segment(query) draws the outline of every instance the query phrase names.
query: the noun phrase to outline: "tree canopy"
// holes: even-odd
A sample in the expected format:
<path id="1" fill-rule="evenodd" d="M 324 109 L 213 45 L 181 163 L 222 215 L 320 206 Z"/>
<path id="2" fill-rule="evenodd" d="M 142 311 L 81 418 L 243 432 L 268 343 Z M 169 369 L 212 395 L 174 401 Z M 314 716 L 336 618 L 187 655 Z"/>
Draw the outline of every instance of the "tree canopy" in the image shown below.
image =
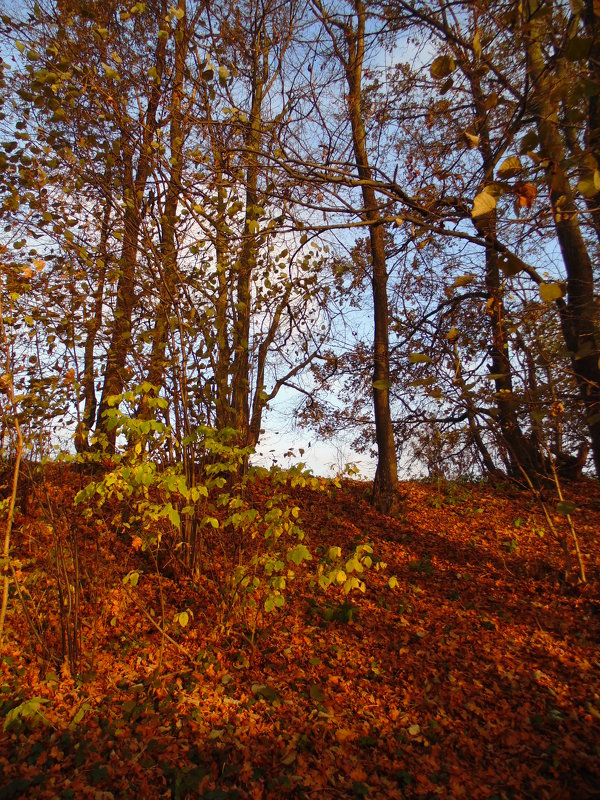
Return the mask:
<path id="1" fill-rule="evenodd" d="M 282 389 L 297 396 L 295 421 L 326 435 L 351 430 L 356 446 L 378 455 L 373 501 L 381 511 L 397 509 L 397 467 L 415 460 L 430 473 L 503 475 L 536 483 L 555 468 L 567 475 L 581 473 L 590 451 L 596 471 L 600 466 L 600 382 L 596 294 L 600 185 L 598 138 L 598 17 L 593 2 L 471 2 L 250 0 L 240 3 L 62 0 L 6 7 L 2 19 L 1 207 L 6 371 L 28 448 L 43 455 L 62 434 L 81 453 L 118 447 L 114 411 L 124 394 L 142 388 L 131 414 L 137 419 L 168 424 L 174 436 L 169 459 L 184 460 L 193 472 L 195 434 L 202 426 L 235 431 L 238 446 L 253 448 L 260 440 L 265 413 Z M 5 446 L 14 438 L 9 402 L 5 407 Z"/>

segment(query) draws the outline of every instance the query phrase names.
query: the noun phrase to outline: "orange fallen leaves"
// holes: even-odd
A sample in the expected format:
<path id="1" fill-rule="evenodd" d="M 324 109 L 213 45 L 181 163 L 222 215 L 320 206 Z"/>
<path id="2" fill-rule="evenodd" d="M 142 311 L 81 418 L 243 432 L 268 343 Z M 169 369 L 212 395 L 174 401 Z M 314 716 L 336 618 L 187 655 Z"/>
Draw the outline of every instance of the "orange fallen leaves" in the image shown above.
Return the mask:
<path id="1" fill-rule="evenodd" d="M 11 633 L 0 660 L 4 722 L 12 709 L 24 709 L 0 735 L 1 782 L 16 796 L 41 797 L 250 797 L 259 799 L 293 797 L 458 798 L 521 797 L 525 798 L 592 797 L 600 780 L 600 678 L 600 605 L 596 535 L 600 522 L 600 500 L 595 486 L 574 487 L 575 514 L 592 581 L 584 591 L 564 579 L 563 552 L 551 535 L 539 536 L 544 520 L 527 495 L 505 494 L 482 486 L 405 484 L 406 504 L 402 521 L 382 518 L 364 501 L 360 484 L 347 484 L 329 495 L 296 489 L 293 498 L 314 552 L 336 545 L 349 553 L 362 537 L 398 578 L 398 589 L 390 590 L 385 573 L 368 576 L 366 594 L 349 598 L 357 610 L 353 619 L 324 613 L 345 601 L 339 588 L 320 594 L 308 582 L 296 581 L 280 614 L 259 619 L 254 642 L 248 638 L 249 617 L 216 624 L 218 603 L 206 586 L 227 573 L 222 563 L 196 585 L 187 577 L 164 574 L 159 582 L 138 537 L 119 537 L 112 531 L 93 541 L 94 526 L 81 519 L 81 560 L 86 579 L 79 610 L 85 623 L 81 675 L 73 675 L 62 656 L 53 666 L 28 649 L 26 622 L 15 605 L 8 620 Z M 21 578 L 32 593 L 43 588 L 47 611 L 46 645 L 60 654 L 61 630 L 48 566 L 55 533 L 32 510 L 15 533 L 16 545 L 28 559 Z M 131 569 L 141 572 L 135 597 L 169 635 L 193 653 L 190 663 L 128 599 L 121 580 Z M 173 615 L 188 607 L 194 614 L 185 630 L 172 624 Z M 67 482 L 50 487 L 50 495 L 64 505 Z M 28 716 L 33 698 L 40 698 L 39 710 Z"/>

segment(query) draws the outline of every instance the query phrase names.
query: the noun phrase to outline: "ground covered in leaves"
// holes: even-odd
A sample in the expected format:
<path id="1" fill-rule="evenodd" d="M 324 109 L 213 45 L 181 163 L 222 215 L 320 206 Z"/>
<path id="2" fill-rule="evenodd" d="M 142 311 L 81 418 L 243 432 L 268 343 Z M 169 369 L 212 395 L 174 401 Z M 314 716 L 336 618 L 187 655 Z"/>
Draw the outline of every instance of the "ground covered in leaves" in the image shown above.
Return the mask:
<path id="1" fill-rule="evenodd" d="M 16 519 L 12 540 L 23 604 L 11 589 L 0 671 L 0 798 L 316 798 L 600 798 L 600 618 L 599 565 L 600 495 L 594 482 L 566 487 L 588 574 L 588 585 L 577 584 L 575 569 L 552 532 L 535 498 L 510 488 L 460 484 L 402 484 L 406 504 L 401 518 L 384 518 L 369 508 L 365 484 L 286 488 L 314 558 L 297 568 L 284 593 L 286 605 L 270 613 L 244 605 L 228 590 L 233 555 L 215 533 L 207 545 L 204 574 L 194 581 L 172 562 L 154 562 L 131 533 L 108 517 L 86 519 L 71 503 L 82 479 L 74 473 L 57 473 L 41 490 L 33 488 Z M 320 558 L 338 546 L 345 558 L 362 542 L 373 545 L 373 566 L 362 575 L 366 590 L 320 589 L 314 582 Z M 78 553 L 81 589 L 77 608 L 70 607 L 64 579 L 75 570 L 72 553 Z M 549 495 L 548 506 L 556 532 L 568 536 L 566 518 Z M 69 665 L 69 635 L 81 629 L 78 673 Z M 255 488 L 258 503 L 270 492 L 267 482 Z M 136 585 L 122 579 L 134 571 L 140 576 Z"/>

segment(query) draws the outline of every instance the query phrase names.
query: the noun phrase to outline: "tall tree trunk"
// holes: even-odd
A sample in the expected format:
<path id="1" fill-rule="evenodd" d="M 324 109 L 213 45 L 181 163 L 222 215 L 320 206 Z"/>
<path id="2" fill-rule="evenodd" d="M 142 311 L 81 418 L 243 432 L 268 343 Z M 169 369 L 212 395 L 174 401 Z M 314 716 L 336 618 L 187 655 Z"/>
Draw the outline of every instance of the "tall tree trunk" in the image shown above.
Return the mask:
<path id="1" fill-rule="evenodd" d="M 262 119 L 262 107 L 265 85 L 268 79 L 268 59 L 269 47 L 265 30 L 261 27 L 253 42 L 252 96 L 245 140 L 246 170 L 245 201 L 245 221 L 240 256 L 236 266 L 237 276 L 235 317 L 233 329 L 233 350 L 234 354 L 232 384 L 233 425 L 239 432 L 241 445 L 248 445 L 250 402 L 249 347 L 251 310 L 251 280 L 256 268 L 258 240 L 259 199 L 258 194 L 259 155 L 263 130 Z"/>
<path id="2" fill-rule="evenodd" d="M 84 407 L 82 416 L 77 428 L 74 441 L 77 453 L 85 451 L 89 448 L 88 434 L 94 423 L 97 405 L 95 390 L 95 347 L 97 335 L 102 325 L 103 315 L 104 289 L 109 257 L 108 246 L 108 240 L 112 208 L 111 169 L 107 167 L 105 178 L 105 204 L 102 219 L 98 252 L 98 257 L 96 261 L 97 271 L 97 277 L 93 294 L 94 301 L 92 314 L 86 325 L 86 338 L 84 346 L 84 368 L 82 381 L 84 392 Z"/>
<path id="3" fill-rule="evenodd" d="M 114 449 L 116 433 L 108 428 L 104 415 L 108 407 L 108 398 L 120 394 L 126 382 L 125 367 L 131 344 L 132 314 L 136 303 L 135 284 L 139 237 L 142 216 L 141 211 L 145 189 L 152 165 L 151 146 L 157 127 L 156 115 L 161 95 L 161 80 L 164 72 L 166 48 L 166 37 L 158 37 L 155 55 L 155 65 L 157 76 L 154 82 L 142 123 L 142 141 L 139 148 L 137 168 L 133 165 L 134 153 L 129 131 L 124 130 L 121 138 L 124 157 L 125 179 L 124 183 L 125 207 L 123 223 L 123 241 L 119 263 L 119 276 L 111 339 L 109 346 L 102 393 L 96 420 L 96 430 L 105 434 L 110 448 Z M 166 3 L 162 2 L 161 23 L 166 11 Z"/>
<path id="4" fill-rule="evenodd" d="M 567 274 L 567 302 L 561 306 L 561 326 L 579 391 L 585 404 L 586 418 L 590 434 L 596 473 L 600 478 L 600 385 L 599 350 L 595 332 L 596 313 L 594 295 L 593 266 L 579 226 L 577 209 L 565 166 L 565 150 L 559 132 L 557 112 L 552 96 L 551 75 L 543 55 L 542 45 L 546 24 L 546 16 L 539 13 L 541 5 L 539 0 L 529 0 L 525 31 L 528 67 L 532 82 L 531 108 L 535 115 L 542 154 L 548 160 L 547 177 L 557 236 Z"/>
<path id="5" fill-rule="evenodd" d="M 374 314 L 373 379 L 373 394 L 375 427 L 378 458 L 372 498 L 373 505 L 382 513 L 391 514 L 399 511 L 397 460 L 389 398 L 390 375 L 389 362 L 389 321 L 387 287 L 387 269 L 383 227 L 379 205 L 372 182 L 372 174 L 367 153 L 365 124 L 361 101 L 361 86 L 364 57 L 366 12 L 363 0 L 353 0 L 357 21 L 356 30 L 349 24 L 344 26 L 347 57 L 344 65 L 348 87 L 347 104 L 352 133 L 353 150 L 358 174 L 362 182 L 363 214 L 369 225 L 369 238 L 372 267 L 372 287 Z"/>
<path id="6" fill-rule="evenodd" d="M 232 410 L 230 388 L 231 364 L 231 349 L 229 325 L 229 309 L 231 270 L 228 248 L 226 215 L 227 209 L 227 193 L 224 183 L 224 169 L 222 153 L 220 151 L 220 142 L 213 143 L 213 153 L 217 186 L 217 211 L 214 223 L 215 229 L 214 237 L 215 259 L 217 274 L 217 293 L 215 309 L 214 334 L 215 351 L 213 369 L 216 387 L 215 408 L 215 425 L 218 430 L 232 425 Z"/>
<path id="7" fill-rule="evenodd" d="M 176 230 L 178 204 L 180 200 L 183 165 L 183 139 L 184 135 L 182 111 L 184 72 L 188 46 L 188 39 L 186 33 L 186 0 L 179 0 L 178 7 L 183 13 L 176 26 L 174 35 L 175 45 L 175 59 L 171 102 L 170 107 L 170 172 L 163 209 L 160 217 L 162 229 L 159 270 L 161 282 L 159 300 L 152 337 L 152 346 L 147 376 L 147 381 L 155 388 L 151 391 L 158 393 L 163 383 L 166 366 L 165 356 L 169 330 L 169 317 L 174 304 L 178 281 Z M 142 399 L 139 415 L 146 419 L 152 415 L 152 407 L 146 400 Z"/>
<path id="8" fill-rule="evenodd" d="M 477 232 L 488 242 L 485 252 L 485 282 L 488 299 L 491 337 L 489 352 L 491 357 L 494 380 L 498 424 L 509 459 L 511 474 L 517 478 L 522 478 L 521 469 L 525 470 L 534 484 L 544 469 L 544 460 L 536 446 L 523 432 L 517 414 L 517 404 L 513 391 L 513 370 L 510 355 L 510 347 L 504 300 L 504 292 L 499 253 L 492 243 L 497 239 L 497 214 L 495 209 L 487 215 L 473 219 Z M 464 68 L 470 82 L 476 117 L 477 133 L 479 137 L 478 148 L 483 161 L 484 182 L 492 179 L 495 166 L 495 161 L 491 143 L 487 111 L 480 81 L 480 71 L 476 68 L 472 69 L 465 63 Z"/>
<path id="9" fill-rule="evenodd" d="M 597 0 L 585 0 L 585 9 L 584 18 L 586 33 L 591 40 L 588 67 L 591 79 L 600 90 L 600 9 Z M 597 168 L 600 169 L 600 91 L 591 93 L 588 103 L 587 150 L 595 159 Z M 592 197 L 586 199 L 593 226 L 597 236 L 600 240 L 600 191 Z"/>

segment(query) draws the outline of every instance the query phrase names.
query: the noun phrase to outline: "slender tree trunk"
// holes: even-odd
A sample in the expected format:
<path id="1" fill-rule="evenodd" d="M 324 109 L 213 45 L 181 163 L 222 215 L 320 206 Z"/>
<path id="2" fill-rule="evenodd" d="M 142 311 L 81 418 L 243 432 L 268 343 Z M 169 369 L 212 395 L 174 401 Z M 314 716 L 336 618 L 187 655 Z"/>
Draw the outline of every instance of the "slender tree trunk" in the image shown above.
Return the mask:
<path id="1" fill-rule="evenodd" d="M 588 67 L 592 81 L 600 88 L 600 9 L 596 0 L 585 0 L 585 10 L 584 17 L 586 33 L 591 41 Z M 587 150 L 595 159 L 597 168 L 600 169 L 600 95 L 598 91 L 589 96 L 588 107 Z M 592 197 L 586 199 L 593 226 L 597 236 L 600 240 L 600 191 Z"/>
<path id="2" fill-rule="evenodd" d="M 102 393 L 96 420 L 96 430 L 105 434 L 110 448 L 114 449 L 116 431 L 108 429 L 104 415 L 108 407 L 108 398 L 120 394 L 126 383 L 125 365 L 131 346 L 132 314 L 136 303 L 135 284 L 139 237 L 142 216 L 141 211 L 145 189 L 151 169 L 151 146 L 157 127 L 156 114 L 162 91 L 160 85 L 165 66 L 166 38 L 158 36 L 155 59 L 157 77 L 152 88 L 143 122 L 143 134 L 134 178 L 133 151 L 128 131 L 124 131 L 122 136 L 125 174 L 125 209 L 123 223 L 123 241 L 119 263 L 119 277 L 111 340 L 109 346 Z M 161 5 L 166 14 L 166 2 Z"/>
<path id="3" fill-rule="evenodd" d="M 291 284 L 287 284 L 283 296 L 279 301 L 273 315 L 269 329 L 259 346 L 256 361 L 256 374 L 251 414 L 248 431 L 248 444 L 254 448 L 260 438 L 262 415 L 267 402 L 273 395 L 267 396 L 265 390 L 265 371 L 269 349 L 273 343 L 280 324 L 282 314 L 287 306 L 291 291 Z"/>
<path id="4" fill-rule="evenodd" d="M 232 390 L 233 425 L 239 432 L 241 445 L 249 444 L 249 401 L 250 397 L 249 348 L 251 309 L 251 279 L 254 274 L 257 262 L 259 202 L 258 191 L 259 157 L 263 129 L 261 117 L 265 83 L 268 79 L 268 54 L 269 48 L 263 29 L 257 35 L 254 44 L 252 80 L 252 97 L 245 141 L 245 148 L 247 161 L 245 195 L 245 220 L 242 245 L 237 267 L 236 305 L 233 332 L 233 349 L 234 353 Z"/>
<path id="5" fill-rule="evenodd" d="M 75 446 L 78 453 L 89 449 L 88 434 L 94 423 L 97 405 L 95 389 L 95 349 L 96 339 L 101 327 L 103 318 L 104 288 L 109 257 L 108 246 L 108 240 L 112 208 L 111 171 L 110 166 L 106 172 L 106 189 L 105 204 L 101 227 L 97 264 L 97 279 L 93 295 L 94 299 L 93 312 L 91 317 L 87 324 L 87 334 L 84 347 L 84 370 L 83 374 L 84 406 L 82 417 L 75 434 Z"/>
<path id="6" fill-rule="evenodd" d="M 373 179 L 366 147 L 366 131 L 361 102 L 361 86 L 364 57 L 366 12 L 363 0 L 354 0 L 354 8 L 357 18 L 356 30 L 347 24 L 344 29 L 347 51 L 345 69 L 348 88 L 347 103 L 352 132 L 353 150 L 359 178 L 362 182 L 363 214 L 369 225 L 369 237 L 372 268 L 372 286 L 374 313 L 373 384 L 374 414 L 378 459 L 372 499 L 373 504 L 380 512 L 388 514 L 397 513 L 399 506 L 397 460 L 389 398 L 390 375 L 389 362 L 389 320 L 387 286 L 387 269 L 383 228 L 379 204 L 373 187 L 369 182 Z"/>
<path id="7" fill-rule="evenodd" d="M 218 430 L 231 425 L 232 410 L 230 388 L 231 352 L 229 324 L 229 308 L 231 272 L 226 231 L 227 193 L 224 183 L 224 172 L 221 154 L 218 145 L 213 146 L 217 185 L 217 211 L 215 222 L 214 246 L 218 285 L 215 312 L 214 337 L 216 348 L 213 367 L 216 387 L 215 408 L 215 424 Z"/>
<path id="8" fill-rule="evenodd" d="M 543 459 L 535 444 L 523 433 L 517 414 L 517 404 L 513 391 L 513 370 L 510 355 L 510 346 L 506 316 L 502 275 L 499 254 L 491 242 L 496 241 L 497 229 L 497 215 L 495 209 L 488 214 L 473 220 L 478 233 L 489 242 L 485 252 L 485 283 L 489 302 L 488 307 L 491 334 L 490 351 L 495 388 L 497 420 L 509 458 L 512 477 L 521 478 L 523 468 L 535 484 L 543 470 Z M 477 133 L 479 137 L 478 148 L 482 158 L 485 180 L 492 178 L 495 165 L 484 95 L 481 88 L 479 70 L 465 67 L 471 86 L 476 115 Z"/>
<path id="9" fill-rule="evenodd" d="M 481 435 L 480 427 L 477 422 L 476 413 L 472 396 L 467 386 L 464 378 L 457 340 L 455 338 L 453 342 L 454 368 L 454 379 L 461 393 L 463 401 L 465 405 L 471 440 L 479 453 L 484 467 L 486 471 L 491 478 L 505 477 L 501 470 L 497 468 L 485 444 Z"/>
<path id="10" fill-rule="evenodd" d="M 580 393 L 584 402 L 596 471 L 600 477 L 600 386 L 599 349 L 595 333 L 596 311 L 594 299 L 593 266 L 580 229 L 576 205 L 565 167 L 565 152 L 558 126 L 557 110 L 552 99 L 552 86 L 549 70 L 543 55 L 542 44 L 546 25 L 545 16 L 539 14 L 540 0 L 529 0 L 526 39 L 528 66 L 532 82 L 532 109 L 535 115 L 542 153 L 548 161 L 547 176 L 557 236 L 567 274 L 567 302 L 560 306 L 562 331 L 571 359 L 572 367 Z"/>
<path id="11" fill-rule="evenodd" d="M 175 47 L 175 59 L 170 114 L 170 161 L 171 167 L 161 219 L 162 233 L 160 251 L 161 264 L 159 268 L 161 283 L 159 300 L 152 337 L 152 346 L 147 376 L 147 380 L 158 394 L 163 382 L 167 363 L 165 357 L 169 331 L 169 318 L 174 304 L 178 281 L 176 230 L 178 205 L 180 197 L 183 166 L 183 138 L 184 134 L 182 112 L 184 72 L 188 46 L 186 32 L 186 0 L 179 0 L 178 7 L 185 15 L 179 19 L 174 33 Z M 142 399 L 139 415 L 148 419 L 152 414 L 152 409 L 147 400 Z"/>

